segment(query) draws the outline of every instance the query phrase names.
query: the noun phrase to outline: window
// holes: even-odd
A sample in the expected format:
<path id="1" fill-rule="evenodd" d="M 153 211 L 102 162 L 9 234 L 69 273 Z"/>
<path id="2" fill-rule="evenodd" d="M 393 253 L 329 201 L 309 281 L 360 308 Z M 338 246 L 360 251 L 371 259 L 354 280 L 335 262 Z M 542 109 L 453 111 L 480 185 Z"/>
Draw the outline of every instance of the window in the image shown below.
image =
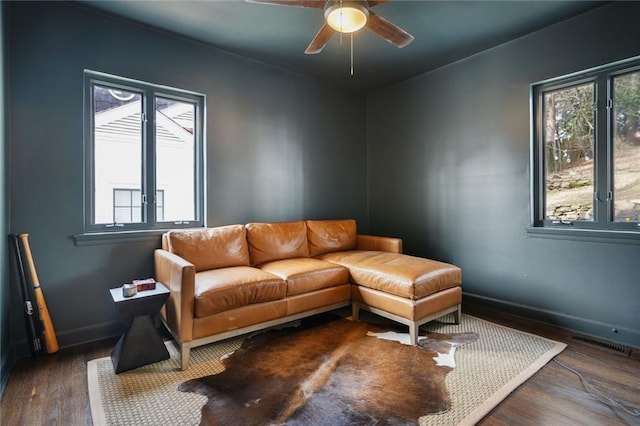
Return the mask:
<path id="1" fill-rule="evenodd" d="M 113 189 L 113 216 L 115 223 L 137 223 L 141 222 L 141 194 L 139 190 L 135 189 Z M 156 192 L 156 218 L 159 222 L 164 221 L 164 191 L 160 190 Z"/>
<path id="2" fill-rule="evenodd" d="M 100 232 L 162 229 L 203 226 L 204 205 L 203 172 L 203 127 L 204 97 L 187 91 L 163 87 L 85 70 L 85 232 Z"/>
<path id="3" fill-rule="evenodd" d="M 533 113 L 532 122 L 533 136 L 532 198 L 533 212 L 533 226 L 618 231 L 640 231 L 640 60 L 636 59 L 537 84 L 532 85 Z"/>

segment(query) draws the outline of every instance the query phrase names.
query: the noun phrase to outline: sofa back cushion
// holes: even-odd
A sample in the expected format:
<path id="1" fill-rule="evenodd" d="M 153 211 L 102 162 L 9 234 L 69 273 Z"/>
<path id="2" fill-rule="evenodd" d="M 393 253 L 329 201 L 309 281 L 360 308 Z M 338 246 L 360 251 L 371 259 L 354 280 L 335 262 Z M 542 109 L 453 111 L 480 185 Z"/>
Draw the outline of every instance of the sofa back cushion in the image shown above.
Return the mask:
<path id="1" fill-rule="evenodd" d="M 169 231 L 166 235 L 166 240 L 169 251 L 181 257 L 194 265 L 197 272 L 225 267 L 238 266 L 249 266 L 250 262 L 245 226 L 241 225 L 229 225 L 218 227 L 194 230 Z"/>
<path id="2" fill-rule="evenodd" d="M 306 221 L 308 233 L 309 249 L 309 253 L 312 257 L 331 252 L 351 250 L 355 249 L 357 244 L 357 232 L 356 221 L 352 219 L 344 220 L 318 220 L 320 221 L 310 220 Z"/>
<path id="3" fill-rule="evenodd" d="M 250 223 L 246 225 L 247 233 L 247 238 L 249 245 L 249 252 L 252 265 L 259 265 L 270 261 L 293 258 L 309 257 L 307 241 L 307 231 L 305 222 L 301 221 L 295 222 L 265 223 Z"/>

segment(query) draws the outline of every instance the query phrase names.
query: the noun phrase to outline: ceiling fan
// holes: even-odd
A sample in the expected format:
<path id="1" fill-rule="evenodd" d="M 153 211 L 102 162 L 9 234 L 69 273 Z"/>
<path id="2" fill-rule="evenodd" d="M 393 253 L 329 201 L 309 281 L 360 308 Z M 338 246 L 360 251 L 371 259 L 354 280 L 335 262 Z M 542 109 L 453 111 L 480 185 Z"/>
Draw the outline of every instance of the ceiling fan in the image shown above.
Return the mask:
<path id="1" fill-rule="evenodd" d="M 317 0 L 246 0 L 246 2 L 276 5 L 324 9 L 325 22 L 305 51 L 306 54 L 319 54 L 335 32 L 349 34 L 365 27 L 392 44 L 400 48 L 404 47 L 413 41 L 414 37 L 399 27 L 370 10 L 371 8 L 390 0 L 329 0 L 325 1 Z"/>

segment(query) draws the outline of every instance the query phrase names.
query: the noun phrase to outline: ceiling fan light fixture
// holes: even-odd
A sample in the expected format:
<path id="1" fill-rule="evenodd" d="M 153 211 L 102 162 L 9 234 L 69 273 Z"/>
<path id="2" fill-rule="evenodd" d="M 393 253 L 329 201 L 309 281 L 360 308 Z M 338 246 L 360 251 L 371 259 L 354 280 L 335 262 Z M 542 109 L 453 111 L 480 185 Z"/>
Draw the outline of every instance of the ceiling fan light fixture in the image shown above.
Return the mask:
<path id="1" fill-rule="evenodd" d="M 366 25 L 369 14 L 368 10 L 362 3 L 353 1 L 336 1 L 327 5 L 325 12 L 325 18 L 328 25 L 337 32 L 346 33 L 352 33 L 357 31 Z"/>

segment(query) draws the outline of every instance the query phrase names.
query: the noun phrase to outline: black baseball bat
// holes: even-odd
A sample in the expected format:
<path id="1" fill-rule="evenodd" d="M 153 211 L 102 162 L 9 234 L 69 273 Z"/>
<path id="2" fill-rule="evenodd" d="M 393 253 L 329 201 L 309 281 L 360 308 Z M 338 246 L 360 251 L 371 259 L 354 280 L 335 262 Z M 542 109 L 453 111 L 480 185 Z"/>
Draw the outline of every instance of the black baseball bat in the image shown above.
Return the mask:
<path id="1" fill-rule="evenodd" d="M 33 356 L 39 355 L 43 353 L 43 347 L 41 339 L 42 333 L 37 311 L 34 307 L 28 285 L 25 272 L 24 265 L 17 235 L 11 233 L 10 237 L 15 253 L 19 281 L 23 300 L 25 317 L 29 338 L 31 343 L 30 348 Z"/>

